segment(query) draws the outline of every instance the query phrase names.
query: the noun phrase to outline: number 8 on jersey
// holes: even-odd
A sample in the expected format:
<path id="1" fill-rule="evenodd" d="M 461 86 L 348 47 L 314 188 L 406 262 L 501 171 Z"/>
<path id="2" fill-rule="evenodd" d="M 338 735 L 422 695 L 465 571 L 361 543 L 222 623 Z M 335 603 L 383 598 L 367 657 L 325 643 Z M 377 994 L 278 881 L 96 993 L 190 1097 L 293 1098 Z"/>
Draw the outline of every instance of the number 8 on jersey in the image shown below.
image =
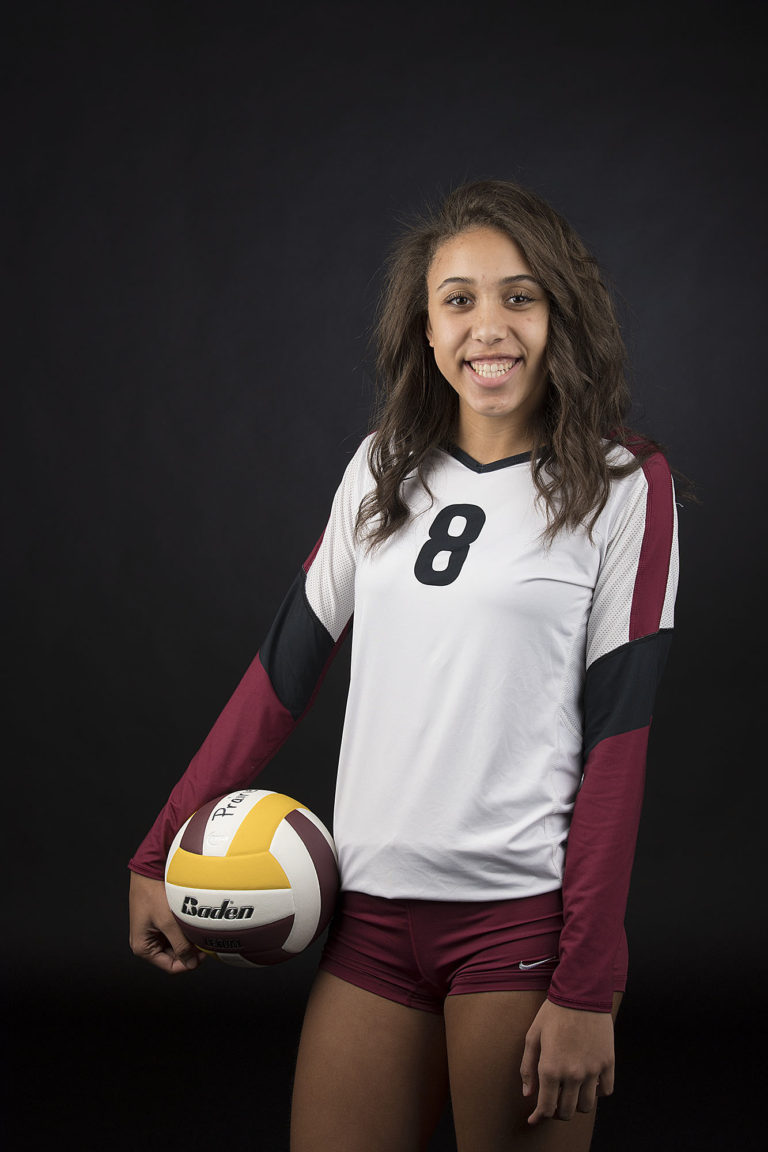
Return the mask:
<path id="1" fill-rule="evenodd" d="M 485 512 L 475 504 L 455 504 L 444 507 L 438 514 L 429 529 L 429 538 L 420 551 L 414 567 L 415 577 L 424 585 L 445 586 L 454 582 L 458 577 L 469 553 L 470 545 L 476 541 L 484 525 L 486 518 Z M 463 530 L 457 535 L 451 534 L 449 530 L 455 518 L 462 518 L 465 522 Z M 439 569 L 434 568 L 434 560 L 442 553 L 447 553 L 449 557 L 447 565 Z"/>

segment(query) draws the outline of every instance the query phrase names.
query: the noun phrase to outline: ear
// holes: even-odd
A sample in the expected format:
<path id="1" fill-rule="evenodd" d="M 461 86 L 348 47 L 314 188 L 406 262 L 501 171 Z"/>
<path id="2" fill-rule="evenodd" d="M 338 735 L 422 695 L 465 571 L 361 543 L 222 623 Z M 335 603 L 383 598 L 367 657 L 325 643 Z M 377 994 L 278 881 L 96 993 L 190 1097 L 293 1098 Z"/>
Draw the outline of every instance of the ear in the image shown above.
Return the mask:
<path id="1" fill-rule="evenodd" d="M 425 327 L 425 331 L 428 342 L 431 347 L 433 347 L 432 333 L 431 324 L 429 319 L 427 316 Z"/>

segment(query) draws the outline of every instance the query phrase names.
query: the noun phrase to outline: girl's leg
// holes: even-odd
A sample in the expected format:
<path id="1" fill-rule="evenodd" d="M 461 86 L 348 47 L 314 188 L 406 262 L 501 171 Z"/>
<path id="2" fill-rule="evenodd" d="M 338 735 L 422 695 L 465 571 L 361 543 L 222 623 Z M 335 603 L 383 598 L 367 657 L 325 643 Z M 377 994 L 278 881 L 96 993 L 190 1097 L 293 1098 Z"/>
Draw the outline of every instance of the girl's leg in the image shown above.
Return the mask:
<path id="1" fill-rule="evenodd" d="M 543 991 L 493 992 L 449 996 L 444 1003 L 452 1104 L 459 1152 L 558 1152 L 589 1152 L 595 1113 L 576 1113 L 570 1121 L 545 1120 L 533 1127 L 526 1124 L 535 1102 L 522 1096 L 520 1069 L 526 1033 L 547 994 Z M 614 1021 L 622 995 L 615 993 L 613 1014 Z"/>
<path id="2" fill-rule="evenodd" d="M 321 971 L 311 991 L 301 1037 L 294 1089 L 291 1130 L 291 1152 L 416 1152 L 426 1147 L 447 1096 L 447 1069 L 443 1017 L 426 1011 L 404 1007 Z"/>

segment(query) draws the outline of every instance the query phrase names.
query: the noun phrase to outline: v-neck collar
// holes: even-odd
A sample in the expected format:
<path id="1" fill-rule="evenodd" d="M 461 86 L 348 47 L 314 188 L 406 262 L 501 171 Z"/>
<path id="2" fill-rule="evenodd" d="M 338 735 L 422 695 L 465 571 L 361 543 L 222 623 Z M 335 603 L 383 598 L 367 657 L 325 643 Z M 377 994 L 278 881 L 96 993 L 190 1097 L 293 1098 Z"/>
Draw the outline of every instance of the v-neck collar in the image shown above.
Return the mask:
<path id="1" fill-rule="evenodd" d="M 448 445 L 446 451 L 460 463 L 476 473 L 485 473 L 517 465 L 523 463 L 530 462 L 532 455 L 531 451 L 518 454 L 485 464 L 481 464 L 467 453 L 455 445 Z"/>

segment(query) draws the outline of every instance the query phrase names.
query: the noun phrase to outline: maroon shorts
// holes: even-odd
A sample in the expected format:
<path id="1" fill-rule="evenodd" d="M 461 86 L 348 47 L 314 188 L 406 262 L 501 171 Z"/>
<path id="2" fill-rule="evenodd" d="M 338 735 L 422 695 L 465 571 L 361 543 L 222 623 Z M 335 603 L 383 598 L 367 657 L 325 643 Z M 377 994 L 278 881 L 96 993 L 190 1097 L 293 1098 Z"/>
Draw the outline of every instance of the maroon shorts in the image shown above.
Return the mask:
<path id="1" fill-rule="evenodd" d="M 558 962 L 559 937 L 563 922 L 561 890 L 519 899 L 481 902 L 455 902 L 381 898 L 354 892 L 342 892 L 319 967 L 357 986 L 404 1005 L 441 1014 L 445 996 L 488 991 L 547 989 Z M 625 990 L 628 955 L 624 931 L 614 959 L 614 991 Z"/>

